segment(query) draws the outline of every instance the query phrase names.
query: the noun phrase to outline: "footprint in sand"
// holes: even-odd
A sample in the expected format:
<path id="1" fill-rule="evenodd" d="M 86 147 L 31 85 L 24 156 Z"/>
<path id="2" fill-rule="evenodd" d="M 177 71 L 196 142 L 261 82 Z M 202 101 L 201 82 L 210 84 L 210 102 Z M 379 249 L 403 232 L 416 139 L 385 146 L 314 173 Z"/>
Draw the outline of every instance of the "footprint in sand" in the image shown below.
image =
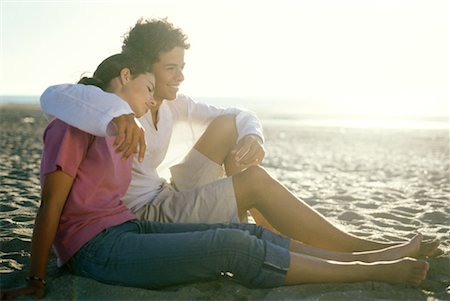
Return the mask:
<path id="1" fill-rule="evenodd" d="M 24 222 L 34 221 L 35 219 L 35 217 L 33 216 L 16 216 L 11 219 L 15 222 L 23 223 Z"/>
<path id="2" fill-rule="evenodd" d="M 359 208 L 368 209 L 375 209 L 379 208 L 379 204 L 378 204 L 375 202 L 358 202 L 354 203 L 354 205 Z"/>
<path id="3" fill-rule="evenodd" d="M 395 207 L 394 209 L 400 211 L 412 214 L 416 214 L 422 211 L 422 209 L 417 209 L 409 207 L 397 206 L 399 207 Z"/>
<path id="4" fill-rule="evenodd" d="M 444 213 L 439 211 L 435 211 L 433 212 L 427 212 L 423 214 L 422 215 L 420 219 L 426 222 L 432 223 L 433 224 L 437 224 L 450 225 L 450 217 Z"/>
<path id="5" fill-rule="evenodd" d="M 15 207 L 5 204 L 0 204 L 0 212 L 10 212 L 15 210 L 19 208 Z"/>
<path id="6" fill-rule="evenodd" d="M 416 220 L 408 218 L 398 216 L 390 213 L 380 212 L 378 213 L 374 213 L 373 216 L 377 218 L 387 219 L 390 220 L 394 220 L 399 222 L 405 225 L 416 225 L 416 226 L 420 224 L 420 222 Z"/>
<path id="7" fill-rule="evenodd" d="M 338 219 L 341 220 L 349 222 L 356 221 L 364 220 L 365 218 L 361 215 L 354 212 L 344 212 L 338 216 Z"/>

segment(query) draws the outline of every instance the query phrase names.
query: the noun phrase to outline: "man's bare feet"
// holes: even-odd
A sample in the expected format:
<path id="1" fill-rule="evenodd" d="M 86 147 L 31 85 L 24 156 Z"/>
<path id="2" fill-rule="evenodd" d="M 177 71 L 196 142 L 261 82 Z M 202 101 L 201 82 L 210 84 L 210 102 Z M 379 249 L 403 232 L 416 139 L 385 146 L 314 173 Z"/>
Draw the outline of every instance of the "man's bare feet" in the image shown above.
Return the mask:
<path id="1" fill-rule="evenodd" d="M 395 246 L 387 247 L 387 248 L 367 253 L 367 258 L 366 262 L 385 261 L 395 260 L 406 257 L 415 257 L 419 254 L 422 241 L 422 234 L 419 233 L 415 236 L 408 242 L 403 243 Z"/>
<path id="2" fill-rule="evenodd" d="M 439 239 L 433 239 L 435 240 L 431 240 L 423 241 L 421 243 L 420 248 L 416 256 L 412 256 L 414 257 L 421 258 L 425 258 L 436 257 L 441 255 L 444 253 L 443 250 L 439 249 L 440 241 Z"/>

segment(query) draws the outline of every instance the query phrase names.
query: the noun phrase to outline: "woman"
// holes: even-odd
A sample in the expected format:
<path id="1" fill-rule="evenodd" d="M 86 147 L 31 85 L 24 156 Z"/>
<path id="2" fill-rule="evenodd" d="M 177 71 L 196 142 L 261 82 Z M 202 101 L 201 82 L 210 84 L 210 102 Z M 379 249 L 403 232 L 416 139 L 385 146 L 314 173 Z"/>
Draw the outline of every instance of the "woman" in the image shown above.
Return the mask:
<path id="1" fill-rule="evenodd" d="M 31 295 L 41 299 L 45 293 L 45 272 L 51 245 L 56 255 L 58 266 L 67 266 L 74 274 L 92 278 L 102 282 L 119 285 L 148 288 L 221 277 L 230 277 L 246 285 L 254 287 L 271 287 L 312 282 L 366 281 L 371 280 L 419 285 L 426 276 L 428 268 L 427 262 L 408 257 L 418 255 L 422 237 L 418 235 L 406 243 L 378 251 L 347 253 L 322 250 L 275 234 L 257 225 L 235 224 L 168 224 L 137 220 L 121 201 L 131 178 L 131 158 L 123 160 L 113 147 L 114 137 L 102 138 L 93 136 L 58 120 L 54 120 L 47 128 L 44 134 L 44 147 L 41 168 L 42 201 L 37 216 L 33 234 L 29 276 L 25 287 L 2 292 L 1 298 L 13 298 L 19 295 Z M 100 64 L 92 78 L 83 78 L 79 83 L 96 86 L 128 102 L 138 118 L 155 104 L 152 98 L 155 80 L 148 67 L 134 57 L 122 53 L 108 58 Z"/>

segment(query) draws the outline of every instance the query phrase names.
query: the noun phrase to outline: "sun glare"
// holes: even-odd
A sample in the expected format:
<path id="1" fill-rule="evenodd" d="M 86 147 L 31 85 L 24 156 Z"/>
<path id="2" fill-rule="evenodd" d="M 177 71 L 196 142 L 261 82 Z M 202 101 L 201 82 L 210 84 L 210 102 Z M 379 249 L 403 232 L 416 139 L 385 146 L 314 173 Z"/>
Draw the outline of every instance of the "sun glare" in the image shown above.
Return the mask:
<path id="1" fill-rule="evenodd" d="M 93 71 L 102 58 L 120 50 L 123 35 L 142 17 L 165 17 L 184 30 L 189 37 L 191 48 L 186 53 L 185 81 L 181 91 L 193 97 L 248 98 L 270 99 L 272 103 L 272 110 L 283 110 L 288 105 L 280 99 L 294 99 L 292 108 L 304 112 L 318 111 L 323 114 L 373 115 L 382 116 L 448 115 L 448 30 L 447 1 L 402 0 L 384 1 L 327 0 L 309 1 L 265 0 L 159 1 L 64 2 L 58 3 L 34 2 L 30 4 L 7 2 L 3 4 L 2 33 L 3 69 L 12 71 L 14 76 L 2 77 L 2 94 L 38 95 L 50 84 L 75 81 L 83 72 Z M 34 69 L 24 67 L 32 61 Z"/>

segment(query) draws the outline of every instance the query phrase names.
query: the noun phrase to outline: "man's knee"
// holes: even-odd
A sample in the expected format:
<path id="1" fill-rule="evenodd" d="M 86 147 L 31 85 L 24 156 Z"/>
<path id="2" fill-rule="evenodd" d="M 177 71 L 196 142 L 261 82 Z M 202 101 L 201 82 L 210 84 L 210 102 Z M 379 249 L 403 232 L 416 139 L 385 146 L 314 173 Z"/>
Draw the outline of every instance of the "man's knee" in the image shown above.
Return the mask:
<path id="1" fill-rule="evenodd" d="M 267 171 L 263 167 L 259 165 L 254 165 L 256 166 L 251 166 L 246 169 L 246 170 L 242 172 L 244 173 L 247 180 L 255 186 L 264 186 L 268 184 L 272 178 L 271 177 Z"/>
<path id="2" fill-rule="evenodd" d="M 237 133 L 234 115 L 223 115 L 212 120 L 206 130 L 194 146 L 198 151 L 213 161 L 220 165 L 224 163 L 231 150 L 235 147 L 237 139 Z"/>
<path id="3" fill-rule="evenodd" d="M 237 138 L 236 120 L 234 115 L 228 114 L 230 115 L 222 115 L 218 117 L 211 121 L 210 126 L 209 124 L 208 129 L 211 129 L 223 136 L 232 136 L 229 138 L 234 138 L 235 141 Z"/>
<path id="4" fill-rule="evenodd" d="M 236 195 L 237 205 L 238 203 L 238 209 L 242 211 L 257 207 L 256 203 L 262 200 L 267 192 L 272 186 L 274 182 L 273 178 L 269 174 L 263 167 L 259 166 L 250 166 L 245 170 L 233 176 L 233 183 Z"/>

